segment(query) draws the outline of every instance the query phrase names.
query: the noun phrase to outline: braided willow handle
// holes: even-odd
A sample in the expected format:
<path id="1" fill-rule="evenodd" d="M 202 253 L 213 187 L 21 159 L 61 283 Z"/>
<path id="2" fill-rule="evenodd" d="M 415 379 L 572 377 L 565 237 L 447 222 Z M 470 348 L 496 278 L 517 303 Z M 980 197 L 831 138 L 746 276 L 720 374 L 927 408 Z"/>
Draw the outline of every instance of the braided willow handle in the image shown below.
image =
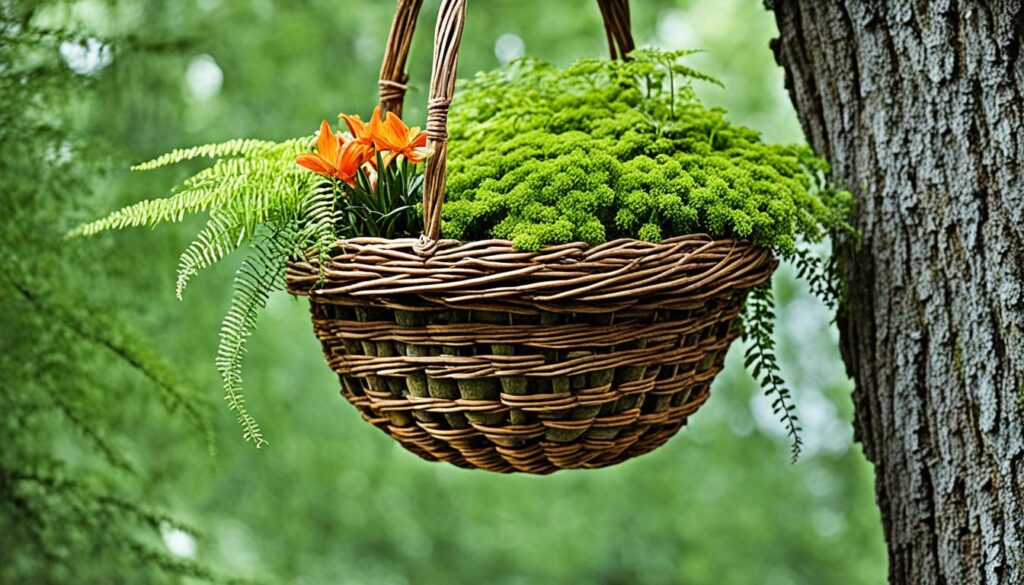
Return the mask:
<path id="1" fill-rule="evenodd" d="M 445 188 L 445 176 L 447 152 L 447 116 L 454 90 L 459 49 L 465 17 L 466 0 L 442 0 L 435 32 L 435 40 L 426 129 L 428 147 L 433 149 L 434 153 L 427 161 L 424 173 L 423 215 L 424 221 L 424 237 L 428 245 L 436 241 L 440 236 L 441 213 Z"/>
<path id="2" fill-rule="evenodd" d="M 445 187 L 445 175 L 447 152 L 447 116 L 454 91 L 459 50 L 465 18 L 466 0 L 441 0 L 436 29 L 426 129 L 428 144 L 434 151 L 425 166 L 423 205 L 424 231 L 416 250 L 426 255 L 432 252 L 440 235 L 441 216 Z M 407 77 L 405 66 L 417 16 L 423 0 L 399 0 L 395 17 L 388 39 L 380 77 L 380 102 L 383 110 L 393 112 L 400 117 L 406 86 Z M 604 21 L 611 57 L 615 59 L 624 59 L 635 47 L 631 32 L 629 0 L 597 0 Z"/>
<path id="3" fill-rule="evenodd" d="M 408 75 L 406 71 L 406 63 L 418 16 L 423 0 L 398 0 L 395 16 L 387 40 L 384 57 L 379 77 L 381 113 L 392 112 L 401 118 L 404 98 L 407 88 Z"/>

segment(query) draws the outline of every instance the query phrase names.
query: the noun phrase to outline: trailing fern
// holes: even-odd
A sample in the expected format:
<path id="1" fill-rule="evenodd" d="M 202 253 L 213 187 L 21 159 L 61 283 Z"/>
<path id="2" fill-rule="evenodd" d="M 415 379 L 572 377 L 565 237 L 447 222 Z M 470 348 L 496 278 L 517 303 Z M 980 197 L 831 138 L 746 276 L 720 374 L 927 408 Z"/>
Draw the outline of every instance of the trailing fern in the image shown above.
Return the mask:
<path id="1" fill-rule="evenodd" d="M 244 230 L 240 228 L 238 220 L 225 213 L 218 211 L 211 214 L 209 221 L 181 255 L 179 259 L 177 280 L 175 293 L 177 298 L 181 301 L 183 292 L 191 277 L 197 274 L 201 270 L 215 264 L 240 246 L 245 237 Z"/>
<path id="2" fill-rule="evenodd" d="M 270 293 L 284 288 L 285 261 L 293 254 L 294 244 L 298 243 L 297 235 L 278 233 L 259 238 L 253 243 L 252 251 L 243 261 L 235 276 L 234 291 L 230 307 L 221 327 L 216 363 L 221 376 L 226 399 L 230 409 L 237 414 L 245 440 L 253 442 L 258 449 L 267 443 L 256 421 L 247 411 L 242 390 L 242 362 L 248 338 L 256 328 L 259 312 L 265 308 Z M 286 225 L 282 231 L 288 230 Z"/>
<path id="3" fill-rule="evenodd" d="M 319 177 L 296 164 L 296 157 L 309 151 L 313 139 L 307 136 L 278 143 L 260 140 L 237 140 L 176 150 L 133 167 L 134 171 L 148 171 L 199 158 L 215 158 L 214 164 L 185 180 L 170 197 L 141 201 L 74 229 L 69 236 L 92 235 L 103 231 L 181 221 L 186 214 L 207 213 L 210 219 L 180 255 L 175 292 L 179 300 L 191 278 L 249 242 L 250 249 L 236 273 L 231 304 L 221 328 L 216 361 L 228 406 L 237 416 L 245 439 L 260 447 L 267 443 L 254 417 L 247 411 L 242 386 L 242 363 L 248 340 L 271 293 L 284 289 L 284 269 L 288 259 L 305 257 L 311 251 L 319 256 L 321 269 L 325 266 L 332 243 L 340 236 L 374 235 L 385 237 L 416 234 L 420 228 L 418 203 L 422 192 L 422 172 L 403 157 L 386 165 L 377 152 L 380 179 L 360 170 L 349 188 L 333 177 Z"/>
<path id="4" fill-rule="evenodd" d="M 228 407 L 237 414 L 244 438 L 259 447 L 266 443 L 255 420 L 246 409 L 241 380 L 241 365 L 247 339 L 255 328 L 258 311 L 264 307 L 270 292 L 283 289 L 284 261 L 312 246 L 325 251 L 334 238 L 335 200 L 334 190 L 295 164 L 295 157 L 309 149 L 312 139 L 307 136 L 278 143 L 260 140 L 237 140 L 176 150 L 132 168 L 136 171 L 147 171 L 198 158 L 215 158 L 215 164 L 189 177 L 171 197 L 146 200 L 114 212 L 99 220 L 83 225 L 71 232 L 71 236 L 90 235 L 107 230 L 181 221 L 186 214 L 208 212 L 209 221 L 180 255 L 175 295 L 180 299 L 190 279 L 200 271 L 218 262 L 247 242 L 255 242 L 236 273 L 234 293 L 231 306 L 222 326 L 216 364 L 221 375 Z"/>
<path id="5" fill-rule="evenodd" d="M 173 151 L 156 159 L 133 167 L 137 171 L 148 171 L 200 157 L 220 157 L 215 164 L 186 180 L 175 194 L 165 198 L 145 200 L 112 213 L 101 219 L 81 226 L 71 232 L 72 236 L 91 235 L 108 230 L 144 226 L 152 227 L 162 223 L 181 221 L 185 215 L 206 212 L 219 214 L 223 218 L 230 218 L 225 226 L 237 230 L 247 240 L 258 225 L 280 219 L 295 218 L 301 201 L 315 182 L 312 177 L 294 164 L 295 156 L 309 148 L 310 138 L 301 138 L 278 143 L 262 141 L 232 141 Z"/>
<path id="6" fill-rule="evenodd" d="M 744 338 L 749 344 L 746 352 L 745 365 L 760 383 L 766 395 L 772 399 L 771 406 L 774 414 L 778 416 L 791 440 L 791 459 L 795 463 L 799 457 L 802 447 L 801 429 L 792 399 L 792 395 L 779 373 L 778 361 L 775 354 L 774 329 L 775 316 L 773 295 L 770 281 L 750 291 L 747 300 L 747 312 L 744 318 Z"/>
<path id="7" fill-rule="evenodd" d="M 203 145 L 182 149 L 176 149 L 151 160 L 133 166 L 132 171 L 142 171 L 151 170 L 198 158 L 251 157 L 259 153 L 275 149 L 279 144 L 274 142 L 254 139 L 235 139 L 227 142 Z"/>

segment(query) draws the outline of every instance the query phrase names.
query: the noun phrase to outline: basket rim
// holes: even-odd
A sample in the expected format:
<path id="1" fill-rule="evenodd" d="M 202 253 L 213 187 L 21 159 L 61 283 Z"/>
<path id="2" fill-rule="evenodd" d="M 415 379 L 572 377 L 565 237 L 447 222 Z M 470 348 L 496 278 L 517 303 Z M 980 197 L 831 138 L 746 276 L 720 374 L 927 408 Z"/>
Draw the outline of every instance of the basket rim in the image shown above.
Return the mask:
<path id="1" fill-rule="evenodd" d="M 769 248 L 754 243 L 746 239 L 725 237 L 716 238 L 705 232 L 694 232 L 670 237 L 656 242 L 631 238 L 618 238 L 597 244 L 591 244 L 581 241 L 575 241 L 545 246 L 535 251 L 516 249 L 512 240 L 497 238 L 470 240 L 462 240 L 450 238 L 442 238 L 435 240 L 438 248 L 456 246 L 461 250 L 467 250 L 487 245 L 506 247 L 523 254 L 532 254 L 539 257 L 568 248 L 576 248 L 593 253 L 604 249 L 624 245 L 635 245 L 639 247 L 656 247 L 668 244 L 674 244 L 684 241 L 702 241 L 712 243 L 730 243 L 766 251 L 774 258 L 774 254 Z M 351 245 L 362 247 L 373 247 L 394 248 L 422 246 L 425 240 L 423 236 L 419 237 L 385 238 L 370 236 L 360 236 L 351 238 L 338 238 L 331 243 L 331 253 L 333 257 L 338 249 Z M 304 260 L 288 260 L 289 266 L 315 262 L 319 254 L 314 246 L 303 251 Z M 433 250 L 418 253 L 426 258 L 433 254 Z"/>
<path id="2" fill-rule="evenodd" d="M 421 304 L 453 306 L 502 311 L 523 306 L 556 311 L 608 312 L 628 307 L 656 308 L 660 306 L 683 308 L 718 296 L 744 292 L 766 281 L 779 263 L 770 250 L 747 241 L 729 238 L 716 239 L 700 232 L 653 242 L 624 238 L 595 245 L 577 242 L 549 246 L 534 252 L 515 249 L 509 240 L 495 239 L 464 242 L 452 239 L 431 241 L 429 250 L 423 249 L 423 239 L 407 238 L 390 239 L 367 237 L 336 240 L 321 275 L 319 254 L 310 251 L 305 259 L 290 261 L 287 266 L 287 289 L 293 295 L 310 297 L 311 301 L 347 304 L 384 304 L 416 310 Z"/>

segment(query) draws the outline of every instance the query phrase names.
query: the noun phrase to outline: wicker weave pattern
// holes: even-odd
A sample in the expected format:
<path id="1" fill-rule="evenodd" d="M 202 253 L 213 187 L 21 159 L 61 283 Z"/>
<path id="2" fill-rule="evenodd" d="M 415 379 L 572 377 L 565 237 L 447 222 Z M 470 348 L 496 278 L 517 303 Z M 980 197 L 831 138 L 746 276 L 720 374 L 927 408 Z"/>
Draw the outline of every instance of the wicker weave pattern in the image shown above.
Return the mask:
<path id="1" fill-rule="evenodd" d="M 291 263 L 287 272 L 290 292 L 310 297 L 315 329 L 330 365 L 342 380 L 342 393 L 372 423 L 424 458 L 501 472 L 549 473 L 558 469 L 603 467 L 652 450 L 671 438 L 708 396 L 708 388 L 737 332 L 735 324 L 746 290 L 768 279 L 776 263 L 767 251 L 742 242 L 691 235 L 656 243 L 620 240 L 592 247 L 578 243 L 525 253 L 500 240 L 472 242 L 439 241 L 432 255 L 419 256 L 414 239 L 387 240 L 368 238 L 339 241 L 321 283 L 316 261 Z"/>

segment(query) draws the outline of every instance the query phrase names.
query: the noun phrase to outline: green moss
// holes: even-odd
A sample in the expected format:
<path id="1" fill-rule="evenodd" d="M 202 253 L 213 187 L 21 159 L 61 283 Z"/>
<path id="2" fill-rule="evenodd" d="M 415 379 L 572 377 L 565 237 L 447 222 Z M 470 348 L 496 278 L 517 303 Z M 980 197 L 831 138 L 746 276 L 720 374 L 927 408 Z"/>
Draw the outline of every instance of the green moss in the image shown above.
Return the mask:
<path id="1" fill-rule="evenodd" d="M 450 140 L 446 198 L 442 230 L 445 237 L 467 240 L 496 237 L 511 239 L 518 248 L 531 250 L 576 240 L 597 243 L 622 236 L 651 241 L 694 232 L 746 239 L 789 256 L 798 238 L 816 242 L 829 230 L 841 225 L 850 207 L 850 195 L 827 188 L 828 166 L 805 147 L 762 144 L 756 131 L 729 123 L 723 111 L 699 104 L 689 81 L 708 78 L 676 63 L 681 53 L 639 51 L 631 63 L 584 60 L 562 71 L 538 61 L 524 60 L 462 84 L 449 121 Z"/>

